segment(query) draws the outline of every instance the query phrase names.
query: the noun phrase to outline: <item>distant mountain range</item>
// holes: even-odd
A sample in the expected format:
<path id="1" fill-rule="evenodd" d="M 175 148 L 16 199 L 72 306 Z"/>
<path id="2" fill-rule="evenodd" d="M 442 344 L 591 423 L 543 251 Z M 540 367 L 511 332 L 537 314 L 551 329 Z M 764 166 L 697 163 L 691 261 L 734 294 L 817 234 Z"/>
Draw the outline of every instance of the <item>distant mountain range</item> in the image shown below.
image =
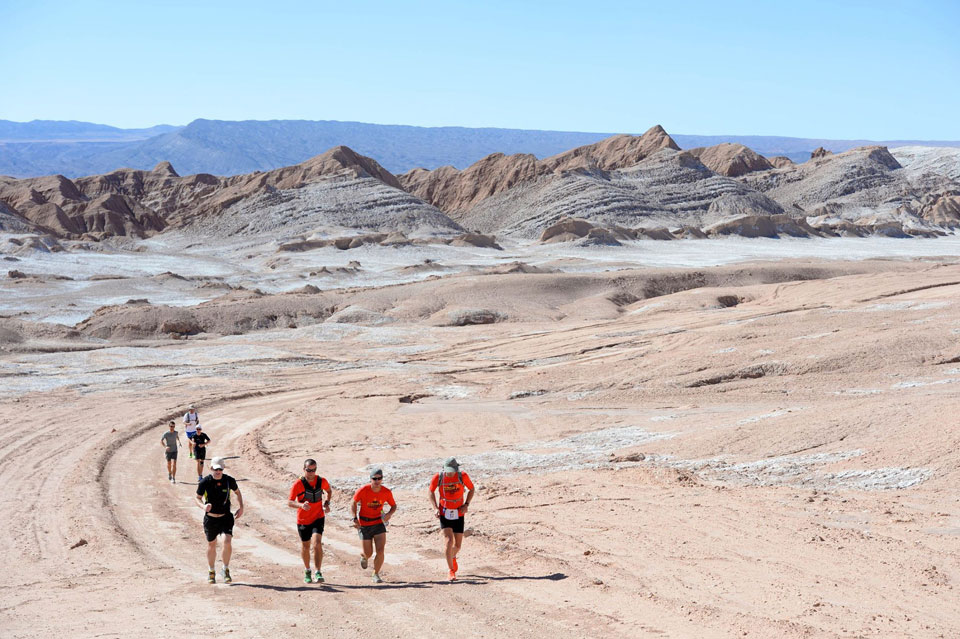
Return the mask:
<path id="1" fill-rule="evenodd" d="M 614 134 L 607 132 L 570 132 L 491 128 L 423 127 L 332 121 L 281 120 L 263 121 L 226 121 L 198 119 L 183 127 L 163 125 L 142 129 L 126 129 L 75 121 L 35 121 L 23 123 L 0 120 L 0 175 L 27 177 L 56 174 L 74 177 L 106 173 L 119 168 L 149 169 L 160 162 L 170 161 L 181 175 L 200 173 L 231 175 L 270 170 L 299 163 L 342 144 L 375 159 L 396 175 L 418 167 L 433 169 L 447 165 L 463 169 L 491 153 L 528 153 L 542 159 L 579 146 L 592 144 Z M 863 145 L 908 146 L 960 146 L 960 141 L 883 141 L 815 139 L 772 136 L 707 136 L 678 134 L 671 137 L 684 149 L 730 142 L 742 144 L 765 156 L 785 156 L 803 163 L 818 146 L 838 153 Z"/>

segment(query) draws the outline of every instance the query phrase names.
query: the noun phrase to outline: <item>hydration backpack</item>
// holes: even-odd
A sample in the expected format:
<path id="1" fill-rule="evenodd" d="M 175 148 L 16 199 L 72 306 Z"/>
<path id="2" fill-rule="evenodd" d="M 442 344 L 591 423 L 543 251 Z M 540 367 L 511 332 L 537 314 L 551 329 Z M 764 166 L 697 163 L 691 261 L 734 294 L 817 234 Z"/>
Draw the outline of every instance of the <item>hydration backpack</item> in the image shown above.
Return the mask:
<path id="1" fill-rule="evenodd" d="M 322 483 L 323 479 L 318 474 L 316 488 L 311 488 L 307 480 L 303 477 L 300 478 L 304 491 L 302 494 L 305 502 L 314 503 L 321 503 L 323 498 Z"/>

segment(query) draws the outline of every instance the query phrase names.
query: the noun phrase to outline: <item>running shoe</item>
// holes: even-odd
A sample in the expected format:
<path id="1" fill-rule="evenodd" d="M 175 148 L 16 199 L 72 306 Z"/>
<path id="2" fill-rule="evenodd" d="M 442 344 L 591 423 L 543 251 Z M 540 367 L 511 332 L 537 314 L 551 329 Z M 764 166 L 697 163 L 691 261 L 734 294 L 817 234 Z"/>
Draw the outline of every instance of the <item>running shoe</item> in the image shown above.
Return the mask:
<path id="1" fill-rule="evenodd" d="M 216 582 L 215 570 L 209 570 L 208 575 L 208 583 L 213 584 L 217 583 Z"/>
<path id="2" fill-rule="evenodd" d="M 202 481 L 203 479 L 202 475 L 198 475 L 198 483 Z"/>
<path id="3" fill-rule="evenodd" d="M 304 583 L 308 584 L 312 583 L 312 574 L 310 570 L 306 568 L 305 572 L 303 582 L 304 580 Z"/>
<path id="4" fill-rule="evenodd" d="M 176 480 L 175 478 L 171 478 L 171 482 L 172 484 L 176 484 Z"/>
<path id="5" fill-rule="evenodd" d="M 456 573 L 453 569 L 449 571 L 448 580 L 452 582 L 456 580 Z"/>
<path id="6" fill-rule="evenodd" d="M 224 568 L 223 571 L 223 578 L 225 583 L 232 583 L 232 578 L 230 574 L 229 568 Z"/>
<path id="7" fill-rule="evenodd" d="M 384 582 L 378 573 L 374 573 L 372 579 L 373 582 L 379 584 Z"/>
<path id="8" fill-rule="evenodd" d="M 325 581 L 324 577 L 320 571 L 316 571 L 315 573 L 314 580 L 315 583 L 324 583 Z"/>
<path id="9" fill-rule="evenodd" d="M 189 456 L 190 459 L 194 459 L 195 457 L 194 453 L 190 453 Z"/>
<path id="10" fill-rule="evenodd" d="M 368 566 L 368 559 L 365 555 L 361 555 L 360 564 L 362 569 L 366 569 Z"/>
<path id="11" fill-rule="evenodd" d="M 459 569 L 456 557 L 452 558 L 453 572 L 457 572 Z"/>

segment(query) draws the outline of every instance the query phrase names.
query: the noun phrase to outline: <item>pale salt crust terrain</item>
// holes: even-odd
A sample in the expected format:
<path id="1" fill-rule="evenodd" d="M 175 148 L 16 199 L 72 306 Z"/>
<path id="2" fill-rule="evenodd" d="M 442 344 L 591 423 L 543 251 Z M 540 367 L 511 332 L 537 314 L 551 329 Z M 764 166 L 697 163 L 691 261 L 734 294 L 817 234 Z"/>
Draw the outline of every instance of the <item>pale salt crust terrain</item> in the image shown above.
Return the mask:
<path id="1" fill-rule="evenodd" d="M 437 276 L 452 286 L 466 272 L 515 261 L 577 273 L 620 270 L 625 279 L 653 266 L 711 268 L 729 262 L 809 259 L 809 277 L 767 284 L 736 282 L 623 302 L 614 312 L 517 316 L 493 325 L 446 327 L 399 319 L 385 325 L 322 323 L 236 335 L 123 341 L 50 337 L 0 344 L 0 479 L 2 483 L 0 634 L 5 636 L 322 637 L 454 635 L 464 637 L 957 637 L 960 631 L 955 585 L 960 582 L 960 432 L 955 428 L 960 397 L 960 240 L 724 240 L 638 243 L 618 250 L 511 245 L 504 252 L 446 247 L 330 249 L 290 255 L 243 243 L 187 247 L 190 237 L 162 236 L 117 252 L 33 254 L 9 265 L 27 274 L 66 274 L 74 280 L 0 281 L 3 313 L 28 320 L 82 319 L 102 304 L 144 297 L 156 304 L 195 305 L 239 286 L 277 293 L 310 283 L 322 288 L 389 285 Z M 166 483 L 159 440 L 164 420 L 180 417 L 188 403 L 197 403 L 215 455 L 240 482 L 247 508 L 235 531 L 234 585 L 206 585 L 200 510 L 192 506 L 194 464 L 181 453 L 178 485 Z M 296 532 L 285 496 L 305 456 L 315 457 L 336 491 L 326 526 L 325 585 L 302 584 Z M 449 584 L 424 486 L 449 455 L 457 455 L 480 489 L 469 515 L 458 583 Z M 381 467 L 401 506 L 390 527 L 383 586 L 374 586 L 357 562 L 357 537 L 348 524 L 348 497 L 373 467 Z M 500 274 L 504 297 L 567 282 L 549 275 Z M 322 267 L 347 267 L 352 259 L 361 265 L 335 275 L 301 276 Z M 817 263 L 835 269 L 830 279 L 815 279 Z M 408 269 L 428 258 L 446 268 Z M 571 293 L 571 305 L 593 305 Z M 90 281 L 94 274 L 128 278 Z"/>

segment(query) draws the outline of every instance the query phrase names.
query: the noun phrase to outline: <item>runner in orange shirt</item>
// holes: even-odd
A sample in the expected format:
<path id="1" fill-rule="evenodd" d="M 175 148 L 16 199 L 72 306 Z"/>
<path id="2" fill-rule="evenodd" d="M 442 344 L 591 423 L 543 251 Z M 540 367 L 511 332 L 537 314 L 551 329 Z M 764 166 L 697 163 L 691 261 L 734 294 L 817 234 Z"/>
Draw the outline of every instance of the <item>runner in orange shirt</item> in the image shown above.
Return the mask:
<path id="1" fill-rule="evenodd" d="M 444 462 L 443 473 L 434 474 L 429 486 L 429 495 L 431 503 L 439 519 L 445 545 L 445 555 L 449 570 L 449 580 L 454 581 L 458 570 L 457 555 L 461 548 L 463 536 L 465 515 L 475 493 L 474 485 L 468 475 L 460 471 L 460 466 L 456 459 L 451 457 Z M 440 497 L 439 506 L 435 494 L 439 487 Z M 464 499 L 464 488 L 468 492 Z"/>
<path id="2" fill-rule="evenodd" d="M 384 549 L 386 541 L 386 524 L 397 510 L 397 506 L 391 491 L 382 485 L 383 473 L 378 467 L 370 473 L 371 482 L 357 490 L 351 502 L 351 510 L 354 526 L 357 530 L 362 541 L 361 567 L 366 569 L 375 545 L 376 549 L 373 579 L 374 583 L 382 583 L 380 571 L 384 562 Z M 382 512 L 384 504 L 389 504 L 391 508 L 386 513 Z"/>
<path id="3" fill-rule="evenodd" d="M 323 556 L 322 541 L 325 519 L 325 512 L 329 512 L 332 493 L 328 481 L 324 478 L 317 476 L 317 462 L 313 459 L 306 459 L 303 466 L 304 475 L 297 480 L 290 489 L 288 506 L 297 509 L 297 528 L 302 543 L 301 554 L 305 568 L 304 583 L 324 583 L 321 569 Z M 311 580 L 310 559 L 311 540 L 313 544 L 313 552 L 315 569 L 315 576 Z M 322 500 L 324 491 L 327 499 Z"/>

